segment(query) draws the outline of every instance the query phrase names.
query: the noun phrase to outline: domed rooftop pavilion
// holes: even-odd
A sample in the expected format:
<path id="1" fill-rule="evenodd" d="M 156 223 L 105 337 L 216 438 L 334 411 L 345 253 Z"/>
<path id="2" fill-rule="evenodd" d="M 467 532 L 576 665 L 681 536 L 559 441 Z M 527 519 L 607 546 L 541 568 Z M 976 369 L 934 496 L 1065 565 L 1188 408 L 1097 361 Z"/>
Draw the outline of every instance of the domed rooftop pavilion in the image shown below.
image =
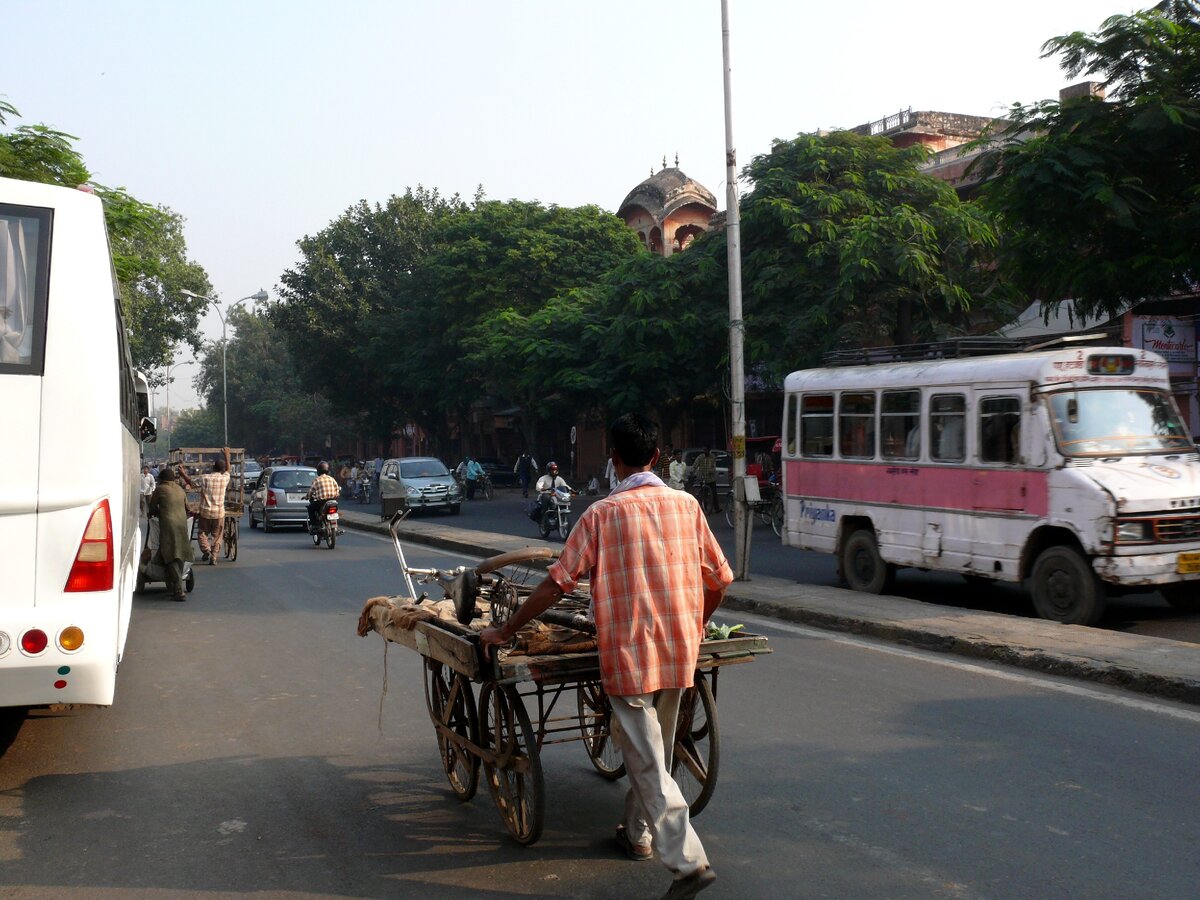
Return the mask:
<path id="1" fill-rule="evenodd" d="M 663 168 L 639 184 L 627 196 L 616 213 L 638 234 L 650 251 L 666 256 L 683 249 L 699 234 L 707 230 L 717 210 L 715 197 L 707 188 L 689 177 L 678 167 L 667 167 Z"/>

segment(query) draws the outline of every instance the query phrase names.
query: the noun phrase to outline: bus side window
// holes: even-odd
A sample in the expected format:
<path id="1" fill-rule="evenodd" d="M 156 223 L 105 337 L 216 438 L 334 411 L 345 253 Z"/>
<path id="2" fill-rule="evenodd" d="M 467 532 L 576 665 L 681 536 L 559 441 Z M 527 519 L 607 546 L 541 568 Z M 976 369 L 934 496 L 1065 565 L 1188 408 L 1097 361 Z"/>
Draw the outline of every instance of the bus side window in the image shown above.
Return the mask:
<path id="1" fill-rule="evenodd" d="M 914 460 L 920 458 L 920 392 L 916 390 L 902 391 L 884 391 L 882 395 L 880 428 L 882 458 L 889 459 Z"/>
<path id="2" fill-rule="evenodd" d="M 800 423 L 797 415 L 798 399 L 797 395 L 789 395 L 787 401 L 784 430 L 786 437 L 786 454 L 790 457 L 796 456 L 797 446 L 797 438 L 800 428 Z"/>
<path id="3" fill-rule="evenodd" d="M 966 407 L 964 394 L 943 394 L 931 396 L 930 414 L 931 459 L 941 462 L 962 462 L 965 458 L 965 429 Z"/>
<path id="4" fill-rule="evenodd" d="M 875 396 L 873 392 L 855 393 L 846 392 L 841 394 L 839 402 L 839 451 L 841 457 L 866 459 L 875 458 Z"/>
<path id="5" fill-rule="evenodd" d="M 833 395 L 805 395 L 801 402 L 801 415 L 800 419 L 802 455 L 806 457 L 831 457 L 833 453 Z"/>
<path id="6" fill-rule="evenodd" d="M 1020 400 L 1015 397 L 991 397 L 982 399 L 980 406 L 979 454 L 981 462 L 1007 464 L 1015 464 L 1019 458 Z"/>

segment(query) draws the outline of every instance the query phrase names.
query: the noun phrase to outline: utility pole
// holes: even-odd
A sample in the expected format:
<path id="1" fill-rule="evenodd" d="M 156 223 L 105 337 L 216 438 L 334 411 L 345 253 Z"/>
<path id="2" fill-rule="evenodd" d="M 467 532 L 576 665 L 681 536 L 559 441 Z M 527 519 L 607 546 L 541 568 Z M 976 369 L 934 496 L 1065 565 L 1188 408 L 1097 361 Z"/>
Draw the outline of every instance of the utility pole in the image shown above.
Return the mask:
<path id="1" fill-rule="evenodd" d="M 721 1 L 723 71 L 726 156 L 726 220 L 729 309 L 729 324 L 733 470 L 731 480 L 735 501 L 735 579 L 747 581 L 749 562 L 749 517 L 744 495 L 739 497 L 739 485 L 743 485 L 746 472 L 745 443 L 744 323 L 742 316 L 740 241 L 740 217 L 737 192 L 737 163 L 733 137 L 729 15 L 728 0 Z"/>

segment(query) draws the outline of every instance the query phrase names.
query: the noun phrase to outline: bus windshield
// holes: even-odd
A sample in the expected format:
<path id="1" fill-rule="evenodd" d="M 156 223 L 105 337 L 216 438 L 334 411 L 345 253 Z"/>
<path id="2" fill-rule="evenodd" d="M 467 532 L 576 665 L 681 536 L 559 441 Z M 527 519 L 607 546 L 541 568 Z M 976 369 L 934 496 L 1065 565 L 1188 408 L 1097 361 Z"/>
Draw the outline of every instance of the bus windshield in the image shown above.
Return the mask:
<path id="1" fill-rule="evenodd" d="M 1118 456 L 1140 454 L 1186 452 L 1194 449 L 1189 433 L 1168 395 L 1160 391 L 1125 389 L 1074 390 L 1055 393 L 1047 397 L 1057 445 L 1063 456 Z"/>

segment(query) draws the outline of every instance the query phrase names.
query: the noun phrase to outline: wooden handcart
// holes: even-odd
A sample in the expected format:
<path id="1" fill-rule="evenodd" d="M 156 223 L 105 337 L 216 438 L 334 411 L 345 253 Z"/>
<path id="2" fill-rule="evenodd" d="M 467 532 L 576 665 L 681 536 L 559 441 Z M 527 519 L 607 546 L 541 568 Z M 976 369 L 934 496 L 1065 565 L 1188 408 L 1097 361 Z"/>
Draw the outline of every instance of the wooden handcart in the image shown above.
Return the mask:
<path id="1" fill-rule="evenodd" d="M 224 517 L 221 542 L 224 557 L 231 562 L 237 559 L 241 517 L 244 509 L 244 483 L 243 472 L 244 452 L 243 448 L 230 448 L 229 478 L 224 501 Z M 197 482 L 198 476 L 212 471 L 212 464 L 223 457 L 223 448 L 175 448 L 169 451 L 169 465 L 182 467 L 193 482 Z M 198 487 L 189 489 L 185 486 L 188 513 L 191 521 L 191 538 L 196 541 L 198 534 L 200 494 Z"/>
<path id="2" fill-rule="evenodd" d="M 547 745 L 581 740 L 593 766 L 605 779 L 616 780 L 626 774 L 619 749 L 610 736 L 611 708 L 601 683 L 595 646 L 575 652 L 522 655 L 520 648 L 501 650 L 485 661 L 478 648 L 477 629 L 501 619 L 533 590 L 531 563 L 547 561 L 557 554 L 548 548 L 531 548 L 486 560 L 474 569 L 439 570 L 408 567 L 395 528 L 400 516 L 393 519 L 392 534 L 409 594 L 403 598 L 376 598 L 368 602 L 359 621 L 359 634 L 372 632 L 417 651 L 423 657 L 425 697 L 444 771 L 456 796 L 466 802 L 476 794 L 481 766 L 495 804 L 510 835 L 522 845 L 537 842 L 544 826 L 545 787 L 540 751 Z M 728 638 L 702 641 L 697 661 L 695 685 L 682 696 L 673 748 L 672 773 L 695 816 L 706 807 L 715 789 L 720 761 L 720 733 L 715 702 L 720 668 L 749 661 L 769 651 L 766 637 L 740 633 Z M 540 618 L 554 627 L 585 627 L 585 592 L 568 596 Z M 423 583 L 440 585 L 438 597 L 417 596 L 412 577 Z"/>

